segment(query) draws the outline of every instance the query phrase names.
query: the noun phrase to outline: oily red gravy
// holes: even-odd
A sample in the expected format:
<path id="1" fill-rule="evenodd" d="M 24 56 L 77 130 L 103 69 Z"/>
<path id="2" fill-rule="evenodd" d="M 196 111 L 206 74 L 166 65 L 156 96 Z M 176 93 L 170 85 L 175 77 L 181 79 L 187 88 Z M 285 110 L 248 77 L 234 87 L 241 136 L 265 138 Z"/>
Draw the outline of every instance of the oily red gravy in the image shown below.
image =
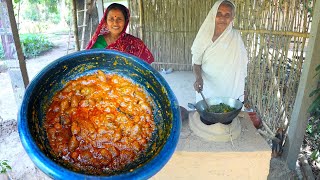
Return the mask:
<path id="1" fill-rule="evenodd" d="M 140 154 L 146 149 L 149 141 L 155 128 L 150 101 L 143 89 L 129 80 L 121 76 L 114 74 L 106 74 L 98 70 L 96 74 L 84 76 L 72 81 L 68 82 L 64 88 L 55 94 L 49 107 L 46 114 L 45 128 L 50 145 L 54 155 L 55 156 L 73 167 L 71 168 L 80 171 L 84 171 L 89 174 L 105 174 L 114 171 L 120 170 L 137 159 Z"/>

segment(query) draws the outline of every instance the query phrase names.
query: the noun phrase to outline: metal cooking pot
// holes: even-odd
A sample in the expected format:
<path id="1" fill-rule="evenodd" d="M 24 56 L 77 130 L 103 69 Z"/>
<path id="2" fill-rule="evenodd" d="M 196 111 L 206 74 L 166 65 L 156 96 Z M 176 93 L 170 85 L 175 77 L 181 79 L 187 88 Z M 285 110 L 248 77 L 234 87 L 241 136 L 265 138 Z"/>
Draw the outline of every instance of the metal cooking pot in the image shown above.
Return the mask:
<path id="1" fill-rule="evenodd" d="M 220 123 L 227 124 L 231 123 L 234 118 L 239 114 L 242 108 L 243 104 L 239 99 L 237 99 L 226 97 L 212 97 L 206 99 L 206 102 L 203 100 L 200 101 L 195 104 L 189 103 L 188 102 L 188 107 L 192 109 L 196 109 L 198 113 L 199 113 L 201 117 L 203 122 L 208 125 L 216 123 Z M 236 110 L 225 113 L 215 113 L 206 111 L 207 107 L 206 103 L 207 102 L 209 106 L 218 104 L 223 103 L 230 106 L 231 107 L 236 109 Z"/>

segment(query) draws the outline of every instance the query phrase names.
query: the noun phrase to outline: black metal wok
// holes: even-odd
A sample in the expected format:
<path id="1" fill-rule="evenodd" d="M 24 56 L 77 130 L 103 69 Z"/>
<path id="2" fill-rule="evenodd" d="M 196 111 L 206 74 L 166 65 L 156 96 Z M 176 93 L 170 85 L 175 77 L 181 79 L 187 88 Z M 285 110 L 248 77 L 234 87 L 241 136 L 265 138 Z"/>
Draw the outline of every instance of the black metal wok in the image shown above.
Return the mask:
<path id="1" fill-rule="evenodd" d="M 216 123 L 228 124 L 232 122 L 232 121 L 240 112 L 242 108 L 243 104 L 239 99 L 237 99 L 226 97 L 210 97 L 212 98 L 207 98 L 206 101 L 207 102 L 209 106 L 216 105 L 222 103 L 223 103 L 230 106 L 236 110 L 225 113 L 215 113 L 206 111 L 207 107 L 207 106 L 204 100 L 202 100 L 196 103 L 197 104 L 188 103 L 188 107 L 192 109 L 196 109 L 202 119 L 201 119 L 204 123 L 208 125 Z"/>

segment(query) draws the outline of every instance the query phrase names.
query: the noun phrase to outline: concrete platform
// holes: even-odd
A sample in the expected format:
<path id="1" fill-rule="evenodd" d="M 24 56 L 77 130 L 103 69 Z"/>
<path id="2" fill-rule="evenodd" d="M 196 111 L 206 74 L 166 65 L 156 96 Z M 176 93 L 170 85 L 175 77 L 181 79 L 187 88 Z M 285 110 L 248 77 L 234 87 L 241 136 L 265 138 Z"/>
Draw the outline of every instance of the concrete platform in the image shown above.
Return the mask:
<path id="1" fill-rule="evenodd" d="M 194 134 L 189 127 L 188 123 L 189 123 L 188 119 L 183 119 L 181 135 L 176 151 L 173 156 L 163 169 L 151 179 L 247 179 L 267 179 L 269 172 L 271 149 L 264 139 L 258 134 L 250 119 L 249 115 L 245 112 L 241 112 L 238 117 L 239 117 L 241 125 L 241 134 L 237 139 L 227 142 L 218 142 L 208 141 Z"/>

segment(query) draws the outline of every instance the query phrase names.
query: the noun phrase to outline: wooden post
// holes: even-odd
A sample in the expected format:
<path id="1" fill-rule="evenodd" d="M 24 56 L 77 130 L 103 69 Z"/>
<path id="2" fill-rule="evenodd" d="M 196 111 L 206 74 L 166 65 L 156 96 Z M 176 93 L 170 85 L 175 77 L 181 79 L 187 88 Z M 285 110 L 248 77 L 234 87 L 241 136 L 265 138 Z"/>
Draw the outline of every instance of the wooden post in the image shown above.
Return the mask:
<path id="1" fill-rule="evenodd" d="M 102 18 L 104 14 L 104 9 L 103 0 L 97 0 L 96 2 L 98 14 L 98 18 L 99 20 L 102 19 Z"/>
<path id="2" fill-rule="evenodd" d="M 140 13 L 139 18 L 140 33 L 140 39 L 143 40 L 144 40 L 143 33 L 144 28 L 143 27 L 143 1 L 141 0 L 139 0 L 139 15 Z"/>
<path id="3" fill-rule="evenodd" d="M 317 83 L 318 77 L 314 78 L 316 73 L 315 69 L 320 63 L 320 1 L 317 1 L 313 9 L 314 16 L 312 20 L 312 24 L 309 42 L 306 54 L 306 58 L 303 65 L 303 69 L 299 84 L 298 90 L 289 126 L 289 130 L 288 135 L 285 142 L 283 158 L 287 162 L 288 166 L 291 170 L 295 170 L 299 152 L 303 141 L 306 129 L 307 121 L 310 114 L 306 111 L 310 105 L 315 98 L 316 97 L 309 97 L 309 94 L 317 87 Z"/>
<path id="4" fill-rule="evenodd" d="M 87 4 L 86 0 L 84 0 L 84 9 L 82 10 L 83 14 L 83 21 L 81 26 L 79 26 L 83 28 L 82 29 L 81 44 L 80 49 L 84 49 L 85 48 L 84 45 L 85 40 L 84 42 L 86 28 L 87 24 L 86 26 L 87 21 L 86 23 L 87 19 Z"/>
<path id="5" fill-rule="evenodd" d="M 79 41 L 78 28 L 77 14 L 76 1 L 77 0 L 72 0 L 72 6 L 73 22 L 74 33 L 75 39 L 76 51 L 79 51 L 80 49 Z"/>
<path id="6" fill-rule="evenodd" d="M 29 80 L 28 76 L 27 71 L 24 54 L 23 53 L 20 41 L 19 35 L 15 18 L 14 14 L 13 5 L 11 0 L 7 0 L 9 1 L 6 1 L 8 14 L 10 22 L 10 24 L 13 36 L 18 58 L 21 74 L 23 79 L 24 87 L 27 87 L 28 83 L 29 85 Z"/>

